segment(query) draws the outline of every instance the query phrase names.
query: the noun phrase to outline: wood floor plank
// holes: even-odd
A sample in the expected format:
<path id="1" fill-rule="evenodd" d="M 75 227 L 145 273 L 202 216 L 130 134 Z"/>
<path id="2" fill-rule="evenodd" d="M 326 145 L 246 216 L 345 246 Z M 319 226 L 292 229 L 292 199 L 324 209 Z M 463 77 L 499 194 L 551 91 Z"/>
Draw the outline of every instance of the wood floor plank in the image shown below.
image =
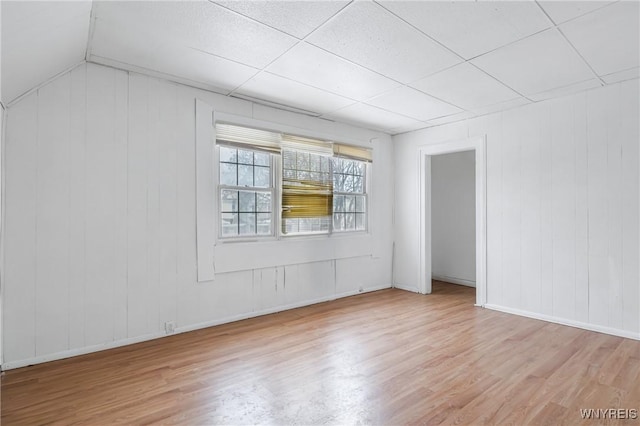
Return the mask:
<path id="1" fill-rule="evenodd" d="M 581 419 L 580 409 L 640 409 L 640 342 L 474 307 L 475 289 L 434 281 L 432 295 L 424 296 L 393 289 L 384 290 L 173 336 L 134 345 L 5 372 L 1 378 L 2 425 L 61 424 L 384 424 L 569 424 L 640 424 L 638 419 Z"/>

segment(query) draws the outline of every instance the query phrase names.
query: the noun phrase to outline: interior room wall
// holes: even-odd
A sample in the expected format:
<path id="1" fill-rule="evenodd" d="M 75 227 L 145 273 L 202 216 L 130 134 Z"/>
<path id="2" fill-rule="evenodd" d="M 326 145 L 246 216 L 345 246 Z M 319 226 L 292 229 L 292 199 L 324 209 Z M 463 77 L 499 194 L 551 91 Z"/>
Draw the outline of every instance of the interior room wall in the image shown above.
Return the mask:
<path id="1" fill-rule="evenodd" d="M 391 283 L 393 171 L 393 147 L 389 135 L 271 108 L 138 74 L 85 63 L 26 96 L 8 108 L 5 148 L 6 222 L 4 272 L 4 368 L 11 368 L 163 336 L 166 322 L 173 322 L 179 332 L 353 294 L 388 287 Z M 297 240 L 296 248 L 307 252 L 306 262 L 263 267 L 264 262 L 245 256 L 243 268 L 226 273 L 217 272 L 213 281 L 197 282 L 196 235 L 195 98 L 210 104 L 217 111 L 299 129 L 301 134 L 317 132 L 372 144 L 374 159 L 371 178 L 370 255 L 356 257 L 338 253 L 332 258 L 313 262 L 314 238 Z M 334 236 L 335 241 L 350 237 Z"/>
<path id="2" fill-rule="evenodd" d="M 639 85 L 637 79 L 473 119 L 395 136 L 395 182 L 396 188 L 394 284 L 417 292 L 415 271 L 419 270 L 418 247 L 419 212 L 418 197 L 419 162 L 417 156 L 419 146 L 486 135 L 487 151 L 487 247 L 488 264 L 487 307 L 640 339 L 639 203 Z"/>
<path id="3" fill-rule="evenodd" d="M 431 157 L 431 186 L 432 196 L 431 200 L 432 240 L 432 278 L 458 284 L 466 285 L 475 287 L 476 276 L 475 209 L 475 151 L 464 151 L 450 154 L 435 155 Z"/>

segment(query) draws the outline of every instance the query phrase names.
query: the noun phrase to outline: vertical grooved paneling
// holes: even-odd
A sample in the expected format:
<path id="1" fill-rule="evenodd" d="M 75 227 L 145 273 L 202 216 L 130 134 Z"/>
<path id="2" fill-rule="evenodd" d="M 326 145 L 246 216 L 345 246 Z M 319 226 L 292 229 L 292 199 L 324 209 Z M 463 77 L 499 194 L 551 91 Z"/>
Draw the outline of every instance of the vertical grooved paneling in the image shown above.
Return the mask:
<path id="1" fill-rule="evenodd" d="M 608 326 L 609 311 L 608 238 L 607 231 L 608 201 L 607 190 L 608 184 L 607 161 L 608 150 L 607 129 L 607 110 L 609 103 L 607 89 L 587 92 L 587 115 L 588 125 L 587 129 L 588 153 L 588 200 L 589 266 L 589 323 Z"/>
<path id="2" fill-rule="evenodd" d="M 620 101 L 620 116 L 621 165 L 622 177 L 621 187 L 622 193 L 622 282 L 622 328 L 640 333 L 640 270 L 639 257 L 640 231 L 639 184 L 640 125 L 638 119 L 640 115 L 638 98 L 639 88 L 639 81 L 636 80 L 621 84 Z"/>
<path id="3" fill-rule="evenodd" d="M 550 111 L 547 105 L 542 105 L 540 109 L 538 117 L 539 128 L 538 135 L 540 143 L 541 168 L 540 177 L 540 192 L 541 232 L 539 249 L 541 254 L 540 293 L 541 313 L 551 315 L 553 311 L 553 292 L 554 288 L 553 275 L 553 236 L 552 195 L 553 188 L 551 163 L 552 159 L 551 126 L 551 122 Z"/>
<path id="4" fill-rule="evenodd" d="M 522 181 L 521 190 L 522 202 L 521 214 L 522 220 L 520 248 L 521 254 L 522 308 L 530 311 L 539 311 L 541 304 L 541 254 L 540 249 L 541 239 L 541 188 L 540 183 L 541 177 L 541 144 L 537 129 L 537 123 L 540 112 L 537 108 L 532 110 L 530 118 L 523 123 L 521 151 L 521 171 Z"/>
<path id="5" fill-rule="evenodd" d="M 574 295 L 575 303 L 575 320 L 588 323 L 588 311 L 589 301 L 588 296 L 589 286 L 588 241 L 588 207 L 587 132 L 586 101 L 587 97 L 586 92 L 573 96 L 573 133 L 575 152 L 575 291 Z"/>
<path id="6" fill-rule="evenodd" d="M 177 307 L 176 318 L 178 326 L 197 323 L 201 310 L 201 299 L 199 295 L 199 286 L 192 284 L 197 282 L 196 239 L 196 176 L 194 168 L 195 160 L 195 106 L 193 94 L 183 90 L 178 90 L 176 102 L 177 149 L 176 160 L 177 252 L 177 268 L 176 299 Z"/>
<path id="7" fill-rule="evenodd" d="M 70 75 L 66 74 L 38 90 L 38 149 L 36 154 L 37 168 L 37 201 L 36 210 L 37 216 L 36 309 L 36 356 L 51 353 L 61 352 L 68 349 L 68 295 L 69 215 L 69 137 Z"/>
<path id="8" fill-rule="evenodd" d="M 82 348 L 85 344 L 85 289 L 86 283 L 85 264 L 85 248 L 86 194 L 85 173 L 86 115 L 86 65 L 82 65 L 71 71 L 70 105 L 69 162 L 69 251 L 68 266 L 69 274 L 68 295 L 69 349 Z"/>
<path id="9" fill-rule="evenodd" d="M 34 357 L 36 353 L 35 343 L 36 273 L 36 244 L 37 142 L 37 94 L 33 93 L 9 109 L 6 123 L 5 156 L 5 195 L 4 250 L 3 334 L 4 362 Z"/>
<path id="10" fill-rule="evenodd" d="M 521 146 L 522 131 L 521 125 L 526 116 L 520 111 L 506 111 L 503 116 L 504 122 L 502 151 L 503 171 L 503 232 L 502 236 L 503 246 L 503 302 L 509 306 L 520 306 L 521 298 L 521 266 L 520 262 L 521 240 Z M 527 110 L 527 116 L 531 113 Z"/>
<path id="11" fill-rule="evenodd" d="M 114 209 L 116 176 L 115 157 L 115 70 L 89 64 L 87 68 L 87 116 L 86 149 L 86 277 L 85 344 L 94 345 L 114 341 L 114 292 L 116 257 L 116 218 Z"/>
<path id="12" fill-rule="evenodd" d="M 159 251 L 160 233 L 165 231 L 159 227 L 159 192 L 160 182 L 159 178 L 160 172 L 159 168 L 160 130 L 158 126 L 160 118 L 159 114 L 160 110 L 159 99 L 161 83 L 155 79 L 150 79 L 148 87 L 147 132 L 147 221 L 148 231 L 147 236 L 147 292 L 144 297 L 147 305 L 147 321 L 150 333 L 160 330 L 158 302 L 160 298 L 159 289 L 159 272 L 160 264 Z"/>
<path id="13" fill-rule="evenodd" d="M 127 306 L 128 310 L 127 321 L 127 337 L 141 336 L 150 332 L 147 322 L 147 313 L 148 305 L 146 297 L 148 288 L 147 277 L 148 264 L 147 259 L 148 255 L 146 242 L 148 233 L 147 220 L 147 176 L 148 158 L 147 154 L 148 132 L 147 100 L 148 92 L 148 78 L 137 74 L 129 74 L 129 90 L 128 105 L 129 111 L 127 157 L 127 174 L 128 178 L 127 195 L 127 273 L 128 293 Z"/>
<path id="14" fill-rule="evenodd" d="M 116 71 L 115 76 L 114 129 L 114 157 L 115 161 L 114 190 L 114 201 L 115 227 L 114 231 L 116 248 L 114 270 L 114 339 L 119 340 L 127 337 L 127 234 L 128 172 L 127 168 L 128 88 L 128 73 L 123 71 Z"/>
<path id="15" fill-rule="evenodd" d="M 553 315 L 570 319 L 575 318 L 575 196 L 575 150 L 573 134 L 573 118 L 572 103 L 570 98 L 562 98 L 551 103 L 551 173 L 552 185 L 551 198 L 553 249 Z"/>
<path id="16" fill-rule="evenodd" d="M 176 112 L 176 86 L 165 84 L 159 90 L 159 107 L 157 127 L 159 131 L 158 139 L 159 153 L 159 172 L 158 176 L 159 188 L 159 236 L 159 289 L 158 293 L 159 315 L 160 322 L 175 321 L 176 317 L 177 251 L 177 196 L 176 192 L 177 172 L 177 163 L 176 128 L 177 121 Z"/>

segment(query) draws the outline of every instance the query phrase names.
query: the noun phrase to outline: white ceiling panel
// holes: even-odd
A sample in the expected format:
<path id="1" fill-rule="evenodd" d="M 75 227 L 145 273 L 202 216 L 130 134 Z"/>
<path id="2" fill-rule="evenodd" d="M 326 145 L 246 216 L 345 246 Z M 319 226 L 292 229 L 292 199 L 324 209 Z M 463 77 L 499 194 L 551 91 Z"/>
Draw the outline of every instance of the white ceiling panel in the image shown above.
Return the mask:
<path id="1" fill-rule="evenodd" d="M 216 3 L 298 38 L 302 39 L 349 3 L 348 1 L 239 1 L 216 1 Z"/>
<path id="2" fill-rule="evenodd" d="M 600 76 L 639 66 L 640 48 L 640 2 L 634 1 L 622 1 L 588 14 L 562 25 L 560 29 L 581 54 Z"/>
<path id="3" fill-rule="evenodd" d="M 575 52 L 560 33 L 555 29 L 551 29 L 473 59 L 471 62 L 515 90 L 525 95 L 543 92 L 587 80 L 593 77 L 593 73 L 579 56 Z"/>
<path id="4" fill-rule="evenodd" d="M 576 0 L 568 1 L 548 0 L 538 1 L 538 2 L 553 21 L 557 24 L 559 24 L 587 13 L 600 8 L 613 2 L 610 1 L 596 1 L 592 0 L 584 1 Z"/>
<path id="5" fill-rule="evenodd" d="M 47 20 L 36 7 L 41 6 L 48 11 L 50 6 L 39 3 L 30 3 L 2 2 L 2 100 L 7 103 L 29 90 L 82 61 L 85 56 L 89 26 L 90 5 L 84 2 L 66 6 L 56 12 L 52 12 L 55 19 Z M 13 25 L 18 21 L 20 25 Z"/>
<path id="6" fill-rule="evenodd" d="M 390 111 L 394 112 L 423 121 L 457 113 L 461 111 L 461 109 L 425 94 L 409 87 L 404 86 L 367 101 L 366 103 Z"/>
<path id="7" fill-rule="evenodd" d="M 352 4 L 307 39 L 311 43 L 398 81 L 405 83 L 412 81 L 461 62 L 460 58 L 438 44 L 376 4 L 368 1 L 359 1 Z"/>
<path id="8" fill-rule="evenodd" d="M 103 20 L 129 28 L 133 28 L 142 33 L 151 34 L 156 38 L 175 44 L 198 49 L 228 59 L 256 67 L 264 67 L 295 44 L 296 39 L 279 31 L 254 21 L 208 1 L 199 1 L 165 2 L 161 1 L 123 2 L 99 1 L 94 4 L 94 14 L 98 20 Z"/>
<path id="9" fill-rule="evenodd" d="M 465 111 L 460 113 L 438 118 L 431 120 L 427 121 L 426 124 L 428 126 L 434 126 L 452 123 L 471 118 L 475 116 L 475 114 L 471 112 Z"/>
<path id="10" fill-rule="evenodd" d="M 354 124 L 368 128 L 385 131 L 391 131 L 391 129 L 402 128 L 409 126 L 420 125 L 424 125 L 417 120 L 397 114 L 362 103 L 358 103 L 324 116 L 324 117 L 340 121 Z"/>
<path id="11" fill-rule="evenodd" d="M 459 1 L 455 2 L 433 1 L 382 1 L 381 5 L 465 58 L 469 59 L 550 27 L 552 23 L 533 1 L 499 1 L 475 2 Z"/>
<path id="12" fill-rule="evenodd" d="M 125 67 L 131 65 L 201 83 L 228 92 L 236 88 L 258 72 L 257 69 L 187 47 L 168 43 L 164 38 L 158 38 L 133 28 L 109 21 L 97 20 L 94 29 L 94 40 L 91 59 L 102 63 L 104 58 L 120 63 Z"/>
<path id="13" fill-rule="evenodd" d="M 400 85 L 391 80 L 306 43 L 300 43 L 272 64 L 266 70 L 273 73 L 302 83 L 356 100 L 363 100 L 384 92 Z"/>
<path id="14" fill-rule="evenodd" d="M 306 110 L 320 114 L 334 111 L 355 103 L 354 101 L 331 93 L 266 72 L 262 72 L 250 80 L 237 90 L 236 93 L 247 96 Z"/>
<path id="15" fill-rule="evenodd" d="M 463 63 L 411 84 L 411 86 L 431 95 L 464 109 L 471 109 L 503 102 L 520 96 L 516 93 L 482 71 L 468 63 Z"/>

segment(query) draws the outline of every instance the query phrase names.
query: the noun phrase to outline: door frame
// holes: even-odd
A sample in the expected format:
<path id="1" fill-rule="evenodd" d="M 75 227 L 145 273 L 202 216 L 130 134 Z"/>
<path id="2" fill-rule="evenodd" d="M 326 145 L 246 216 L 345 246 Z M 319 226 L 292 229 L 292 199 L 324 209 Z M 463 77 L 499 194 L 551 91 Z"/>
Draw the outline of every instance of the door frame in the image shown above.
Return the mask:
<path id="1" fill-rule="evenodd" d="M 432 272 L 432 243 L 431 220 L 431 156 L 472 150 L 475 151 L 475 196 L 476 246 L 476 306 L 485 306 L 487 299 L 487 251 L 486 186 L 486 136 L 481 136 L 460 140 L 456 140 L 418 147 L 420 164 L 420 183 L 419 187 L 420 199 L 420 227 L 419 231 L 420 263 L 418 284 L 419 292 L 423 294 L 430 294 L 432 290 L 431 280 Z"/>

